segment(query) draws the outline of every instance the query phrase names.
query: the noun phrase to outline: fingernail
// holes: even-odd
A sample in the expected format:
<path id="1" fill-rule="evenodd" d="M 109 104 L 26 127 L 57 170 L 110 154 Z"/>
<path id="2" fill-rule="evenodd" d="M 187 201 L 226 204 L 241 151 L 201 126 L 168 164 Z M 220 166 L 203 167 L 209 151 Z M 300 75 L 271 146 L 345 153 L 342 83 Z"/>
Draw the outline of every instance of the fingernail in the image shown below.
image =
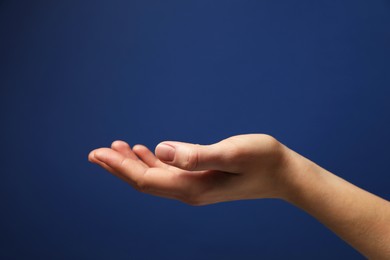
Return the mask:
<path id="1" fill-rule="evenodd" d="M 165 161 L 169 162 L 174 160 L 175 152 L 175 148 L 167 144 L 159 144 L 156 148 L 156 154 L 158 158 L 164 161 Z"/>
<path id="2" fill-rule="evenodd" d="M 94 154 L 95 153 L 91 152 L 88 154 L 88 160 L 89 162 L 93 162 Z"/>

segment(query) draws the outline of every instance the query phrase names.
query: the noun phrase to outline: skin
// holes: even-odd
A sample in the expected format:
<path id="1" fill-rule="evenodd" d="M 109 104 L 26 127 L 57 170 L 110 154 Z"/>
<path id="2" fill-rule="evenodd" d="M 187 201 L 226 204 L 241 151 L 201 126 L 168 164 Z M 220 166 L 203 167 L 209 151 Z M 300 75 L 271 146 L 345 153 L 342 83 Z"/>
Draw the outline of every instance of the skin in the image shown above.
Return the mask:
<path id="1" fill-rule="evenodd" d="M 200 145 L 169 141 L 159 143 L 154 153 L 142 145 L 137 145 L 132 148 L 124 141 L 113 141 L 111 148 L 99 148 L 90 152 L 89 161 L 97 164 L 128 183 L 139 191 L 184 202 L 191 205 L 197 206 L 229 201 L 248 199 L 275 198 L 281 199 L 304 210 L 329 228 L 353 247 L 370 259 L 390 259 L 390 202 L 361 189 L 329 172 L 285 146 L 271 136 L 262 134 L 250 134 L 231 137 L 211 145 Z"/>

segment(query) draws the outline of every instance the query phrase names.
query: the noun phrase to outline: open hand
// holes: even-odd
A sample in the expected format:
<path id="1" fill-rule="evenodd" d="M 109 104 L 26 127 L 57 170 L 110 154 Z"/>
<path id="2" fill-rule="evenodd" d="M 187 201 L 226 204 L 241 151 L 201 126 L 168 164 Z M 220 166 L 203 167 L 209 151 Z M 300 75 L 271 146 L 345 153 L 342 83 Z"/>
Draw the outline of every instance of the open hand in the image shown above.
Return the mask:
<path id="1" fill-rule="evenodd" d="M 232 200 L 281 197 L 287 178 L 285 154 L 288 149 L 271 136 L 260 134 L 250 134 L 231 137 L 211 145 L 199 145 L 179 142 L 167 141 L 160 143 L 155 150 L 155 154 L 143 145 L 136 145 L 132 148 L 124 141 L 113 141 L 111 148 L 101 148 L 91 151 L 88 157 L 90 161 L 99 165 L 108 171 L 127 182 L 139 191 L 168 198 L 177 199 L 191 205 L 202 205 Z"/>

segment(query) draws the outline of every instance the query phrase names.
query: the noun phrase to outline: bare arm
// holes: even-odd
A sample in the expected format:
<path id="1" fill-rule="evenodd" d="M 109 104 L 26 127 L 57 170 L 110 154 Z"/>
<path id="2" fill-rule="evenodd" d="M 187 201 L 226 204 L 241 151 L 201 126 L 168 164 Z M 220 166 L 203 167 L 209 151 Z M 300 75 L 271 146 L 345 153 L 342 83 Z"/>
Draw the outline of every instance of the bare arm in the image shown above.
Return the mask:
<path id="1" fill-rule="evenodd" d="M 260 134 L 234 136 L 212 145 L 199 145 L 177 142 L 164 142 L 157 146 L 154 154 L 145 146 L 137 145 L 131 149 L 129 145 L 122 141 L 115 141 L 110 148 L 99 148 L 89 153 L 89 160 L 99 165 L 127 182 L 137 190 L 168 198 L 177 199 L 192 205 L 203 205 L 221 202 L 246 199 L 277 198 L 284 200 L 306 211 L 367 257 L 374 259 L 390 259 L 390 202 L 376 196 L 357 187 L 329 172 L 283 145 L 271 136 Z"/>
<path id="2" fill-rule="evenodd" d="M 295 179 L 290 182 L 290 190 L 283 199 L 304 210 L 310 214 L 334 232 L 340 237 L 367 257 L 371 259 L 390 259 L 390 202 L 372 194 L 344 180 L 297 154 L 292 152 L 290 166 L 295 175 Z"/>

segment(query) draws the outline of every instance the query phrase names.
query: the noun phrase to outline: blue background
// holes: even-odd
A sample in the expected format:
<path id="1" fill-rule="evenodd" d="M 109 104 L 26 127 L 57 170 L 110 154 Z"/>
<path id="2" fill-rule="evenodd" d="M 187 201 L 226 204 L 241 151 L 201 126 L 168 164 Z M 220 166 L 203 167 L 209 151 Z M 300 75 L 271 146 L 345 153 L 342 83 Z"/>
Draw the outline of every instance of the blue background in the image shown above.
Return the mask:
<path id="1" fill-rule="evenodd" d="M 30 1 L 2 0 L 0 4 L 0 106 L 1 110 L 0 259 L 301 259 L 362 258 L 359 254 L 309 215 L 284 202 L 276 200 L 242 201 L 197 207 L 137 192 L 125 183 L 86 161 L 89 151 L 118 139 L 127 140 L 130 144 L 143 143 L 152 149 L 162 140 L 175 140 L 208 144 L 233 135 L 247 133 L 269 133 L 286 145 L 347 180 L 389 200 L 390 94 L 390 2 L 377 0 L 277 1 L 184 1 L 128 0 L 98 1 Z"/>

